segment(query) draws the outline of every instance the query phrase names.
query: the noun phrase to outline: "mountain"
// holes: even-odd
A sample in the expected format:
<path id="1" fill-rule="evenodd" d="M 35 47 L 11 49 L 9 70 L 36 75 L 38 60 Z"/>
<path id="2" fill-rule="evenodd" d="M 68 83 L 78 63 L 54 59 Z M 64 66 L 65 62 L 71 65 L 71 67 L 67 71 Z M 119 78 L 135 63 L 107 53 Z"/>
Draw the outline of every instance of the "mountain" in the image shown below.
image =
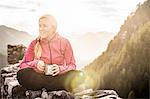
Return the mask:
<path id="1" fill-rule="evenodd" d="M 98 54 L 103 52 L 106 49 L 109 42 L 113 37 L 114 36 L 113 33 L 106 32 L 102 32 L 92 33 L 89 33 L 91 32 L 80 35 L 76 35 L 68 38 L 71 42 L 73 49 L 76 60 L 77 68 L 80 69 L 84 67 L 85 65 L 89 63 L 89 61 L 93 61 L 98 55 Z M 7 44 L 22 44 L 26 46 L 28 46 L 28 45 L 33 38 L 32 36 L 25 32 L 21 31 L 19 31 L 15 29 L 2 25 L 0 27 L 0 41 L 1 39 L 0 45 L 1 43 L 0 50 L 0 65 L 1 67 L 6 65 L 7 63 Z"/>
<path id="2" fill-rule="evenodd" d="M 148 98 L 149 96 L 149 78 L 150 72 L 149 74 L 150 58 L 150 0 L 146 0 L 143 4 L 139 4 L 135 12 L 131 13 L 124 22 L 124 24 L 120 27 L 120 31 L 119 32 L 109 43 L 106 51 L 104 52 L 93 61 L 84 68 L 85 72 L 89 75 L 89 79 L 92 79 L 91 83 L 88 85 L 93 87 L 96 89 L 112 89 L 117 91 L 121 97 L 128 98 L 134 97 L 137 98 Z"/>
<path id="3" fill-rule="evenodd" d="M 33 38 L 32 36 L 25 32 L 16 30 L 12 28 L 2 25 L 0 27 L 0 42 L 1 40 L 0 45 L 1 45 L 0 48 L 0 68 L 6 65 L 7 63 L 7 44 L 13 44 L 11 45 L 18 44 L 22 44 L 26 46 L 28 46 L 28 45 Z"/>
<path id="4" fill-rule="evenodd" d="M 82 68 L 90 62 L 88 61 L 92 62 L 97 56 L 98 58 L 98 54 L 104 52 L 102 51 L 106 50 L 107 46 L 109 42 L 114 36 L 114 34 L 113 33 L 105 32 L 98 32 L 94 33 L 90 32 L 87 32 L 87 33 L 79 35 L 73 35 L 73 36 L 68 38 L 70 41 L 73 48 L 74 53 L 76 60 L 77 68 L 81 69 Z"/>

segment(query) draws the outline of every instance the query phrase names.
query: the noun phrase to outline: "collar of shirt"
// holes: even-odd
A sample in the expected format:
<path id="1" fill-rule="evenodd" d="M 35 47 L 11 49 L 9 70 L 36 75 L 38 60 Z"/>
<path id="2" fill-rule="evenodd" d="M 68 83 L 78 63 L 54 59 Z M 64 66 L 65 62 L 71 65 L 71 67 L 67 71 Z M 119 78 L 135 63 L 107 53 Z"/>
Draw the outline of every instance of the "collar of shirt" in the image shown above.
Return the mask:
<path id="1" fill-rule="evenodd" d="M 57 31 L 50 40 L 48 40 L 45 38 L 41 40 L 41 43 L 45 43 L 52 42 L 58 39 L 59 37 L 59 35 Z"/>

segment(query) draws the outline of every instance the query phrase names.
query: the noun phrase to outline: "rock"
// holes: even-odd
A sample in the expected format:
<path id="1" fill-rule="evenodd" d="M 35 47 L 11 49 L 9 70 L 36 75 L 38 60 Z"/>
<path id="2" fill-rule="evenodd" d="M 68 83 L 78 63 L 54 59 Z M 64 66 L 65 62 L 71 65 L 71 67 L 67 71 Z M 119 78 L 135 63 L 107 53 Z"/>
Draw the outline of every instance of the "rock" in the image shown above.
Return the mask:
<path id="1" fill-rule="evenodd" d="M 86 89 L 88 90 L 85 90 L 79 93 L 75 94 L 75 99 L 120 99 L 117 93 L 113 90 L 94 90 L 94 91 L 90 89 Z"/>
<path id="2" fill-rule="evenodd" d="M 25 46 L 21 44 L 19 45 L 12 45 L 8 44 L 7 47 L 7 58 L 8 56 L 7 60 L 9 64 L 14 64 L 19 62 L 19 60 L 21 60 L 23 58 L 26 48 Z"/>
<path id="3" fill-rule="evenodd" d="M 1 97 L 2 99 L 9 98 L 18 99 L 22 98 L 33 99 L 37 98 L 38 99 L 74 99 L 74 96 L 70 93 L 63 90 L 59 91 L 54 91 L 48 92 L 44 89 L 39 90 L 37 91 L 27 90 L 20 85 L 19 84 L 17 79 L 16 78 L 17 71 L 19 70 L 19 64 L 17 63 L 18 64 L 10 65 L 9 65 L 5 67 L 1 68 Z"/>
<path id="4" fill-rule="evenodd" d="M 29 99 L 34 99 L 40 97 L 41 97 L 42 91 L 40 90 L 36 91 L 28 90 L 25 92 L 26 97 Z"/>
<path id="5" fill-rule="evenodd" d="M 26 93 L 25 95 L 26 89 L 20 85 L 16 85 L 18 86 L 13 87 L 12 92 L 12 98 L 15 99 L 25 99 L 26 97 Z"/>
<path id="6" fill-rule="evenodd" d="M 48 97 L 45 99 L 74 99 L 75 96 L 71 93 L 63 90 L 59 90 L 61 91 L 56 91 L 46 92 L 48 93 Z"/>

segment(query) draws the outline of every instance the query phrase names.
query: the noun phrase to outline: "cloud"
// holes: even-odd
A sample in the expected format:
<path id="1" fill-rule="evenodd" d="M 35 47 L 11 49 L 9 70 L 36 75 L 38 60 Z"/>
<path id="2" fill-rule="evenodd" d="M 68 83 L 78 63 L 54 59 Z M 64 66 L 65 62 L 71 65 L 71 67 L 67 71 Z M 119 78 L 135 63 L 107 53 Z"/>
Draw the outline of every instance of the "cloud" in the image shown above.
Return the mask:
<path id="1" fill-rule="evenodd" d="M 0 5 L 0 9 L 3 9 L 7 10 L 5 9 L 10 10 L 25 10 L 32 11 L 36 11 L 36 9 L 40 6 L 40 2 L 39 2 L 36 0 L 1 0 Z"/>
<path id="2" fill-rule="evenodd" d="M 118 14 L 118 10 L 114 8 L 106 6 L 98 6 L 100 7 L 96 8 L 96 12 L 105 17 L 117 16 Z"/>
<path id="3" fill-rule="evenodd" d="M 4 5 L 0 4 L 0 8 L 9 9 L 13 10 L 16 9 L 25 9 L 27 8 L 14 6 L 8 5 Z"/>
<path id="4" fill-rule="evenodd" d="M 114 0 L 85 0 L 81 3 L 85 4 L 87 4 L 85 5 L 89 8 L 87 9 L 92 13 L 90 14 L 94 14 L 95 17 L 98 17 L 96 18 L 102 21 L 101 19 L 104 19 L 109 20 L 115 17 L 118 17 L 119 13 L 118 8 L 116 6 L 116 1 Z"/>
<path id="5" fill-rule="evenodd" d="M 114 32 L 118 31 L 119 28 L 122 23 L 133 7 L 135 7 L 136 3 L 134 0 L 83 0 L 1 0 L 0 5 L 0 13 L 2 13 L 0 17 L 1 20 L 0 21 L 1 24 L 7 23 L 7 24 L 15 26 L 28 31 L 36 31 L 35 27 L 33 28 L 28 28 L 28 26 L 33 27 L 38 19 L 38 17 L 42 15 L 43 14 L 47 13 L 51 14 L 55 16 L 58 22 L 58 30 L 66 34 L 74 32 L 79 33 L 83 33 L 91 31 L 93 32 L 104 31 L 109 31 Z M 137 2 L 138 2 L 142 0 L 137 0 Z"/>
<path id="6" fill-rule="evenodd" d="M 85 2 L 96 5 L 111 5 L 115 2 L 114 1 L 108 0 L 89 0 Z"/>

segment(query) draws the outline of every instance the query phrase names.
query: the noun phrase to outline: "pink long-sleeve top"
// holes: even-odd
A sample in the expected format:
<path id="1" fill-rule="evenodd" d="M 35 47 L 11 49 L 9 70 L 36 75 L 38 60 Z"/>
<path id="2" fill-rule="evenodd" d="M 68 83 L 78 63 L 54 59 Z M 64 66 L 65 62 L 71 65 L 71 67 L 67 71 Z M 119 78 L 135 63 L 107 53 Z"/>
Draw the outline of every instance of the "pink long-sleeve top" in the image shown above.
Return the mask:
<path id="1" fill-rule="evenodd" d="M 33 68 L 35 71 L 40 72 L 37 68 L 36 66 L 39 60 L 43 60 L 45 63 L 46 64 L 57 64 L 59 66 L 60 72 L 59 74 L 62 74 L 70 70 L 75 70 L 76 68 L 75 59 L 74 57 L 72 48 L 70 42 L 65 38 L 61 36 L 57 33 L 56 33 L 54 37 L 49 41 L 45 39 L 41 40 L 40 39 L 40 44 L 42 48 L 42 54 L 40 58 L 39 59 L 35 59 L 34 54 L 35 56 L 34 52 L 34 48 L 36 44 L 37 40 L 33 40 L 30 44 L 21 63 L 20 62 L 20 67 L 21 69 L 26 68 Z"/>

